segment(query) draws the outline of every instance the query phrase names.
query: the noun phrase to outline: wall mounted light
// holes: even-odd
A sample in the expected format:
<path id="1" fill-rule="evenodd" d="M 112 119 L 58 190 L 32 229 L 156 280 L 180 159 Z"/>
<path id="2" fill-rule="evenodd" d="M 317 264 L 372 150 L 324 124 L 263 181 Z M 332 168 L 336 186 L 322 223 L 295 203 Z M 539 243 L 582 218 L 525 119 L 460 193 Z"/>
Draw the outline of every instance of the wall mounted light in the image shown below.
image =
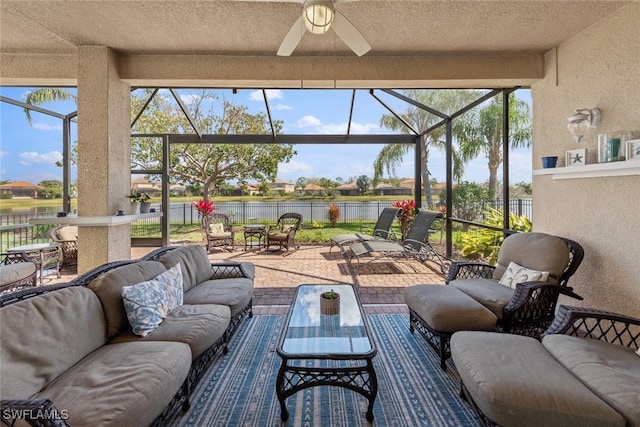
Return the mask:
<path id="1" fill-rule="evenodd" d="M 576 143 L 580 143 L 582 138 L 589 130 L 593 128 L 599 123 L 601 116 L 601 111 L 597 108 L 590 109 L 579 109 L 575 111 L 575 113 L 568 118 L 567 130 L 574 136 Z"/>
<path id="2" fill-rule="evenodd" d="M 328 31 L 334 18 L 334 9 L 331 1 L 315 0 L 310 0 L 304 3 L 303 15 L 304 23 L 307 29 L 310 33 L 319 35 L 324 34 Z"/>

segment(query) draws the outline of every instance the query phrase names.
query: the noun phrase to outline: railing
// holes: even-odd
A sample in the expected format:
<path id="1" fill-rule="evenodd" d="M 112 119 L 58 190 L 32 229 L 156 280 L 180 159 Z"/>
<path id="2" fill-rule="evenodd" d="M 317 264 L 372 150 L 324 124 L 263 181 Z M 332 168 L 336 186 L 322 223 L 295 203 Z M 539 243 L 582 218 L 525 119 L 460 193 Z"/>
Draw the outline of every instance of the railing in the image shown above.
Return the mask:
<path id="1" fill-rule="evenodd" d="M 384 208 L 390 206 L 392 202 L 383 201 L 365 202 L 355 202 L 341 201 L 335 202 L 313 201 L 299 201 L 281 202 L 216 202 L 216 211 L 229 214 L 235 224 L 260 223 L 272 224 L 277 222 L 278 217 L 285 212 L 297 212 L 304 216 L 303 226 L 308 227 L 315 223 L 324 224 L 329 222 L 329 205 L 334 204 L 338 206 L 339 214 L 338 223 L 351 223 L 374 222 Z M 49 241 L 48 232 L 54 225 L 45 225 L 33 226 L 27 223 L 32 217 L 55 216 L 51 213 L 25 213 L 0 215 L 0 253 L 11 247 L 27 244 Z M 174 203 L 170 205 L 168 217 L 170 224 L 198 226 L 201 222 L 197 211 L 190 203 Z M 141 238 L 160 237 L 160 222 L 158 217 L 137 221 L 131 224 L 131 238 Z M 510 211 L 520 216 L 531 218 L 531 199 L 517 199 L 510 202 Z M 501 201 L 491 202 L 483 202 L 481 210 L 488 206 L 498 209 L 502 208 Z M 482 221 L 482 214 L 476 221 Z M 160 206 L 156 204 L 155 208 L 159 210 Z"/>

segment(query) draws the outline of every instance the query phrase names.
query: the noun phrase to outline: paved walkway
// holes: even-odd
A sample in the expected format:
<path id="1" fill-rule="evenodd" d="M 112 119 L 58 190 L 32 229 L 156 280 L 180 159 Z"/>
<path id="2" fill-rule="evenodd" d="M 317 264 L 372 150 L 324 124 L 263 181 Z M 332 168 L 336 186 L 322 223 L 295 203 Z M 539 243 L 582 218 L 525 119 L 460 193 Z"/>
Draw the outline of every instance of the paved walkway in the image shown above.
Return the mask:
<path id="1" fill-rule="evenodd" d="M 415 260 L 381 259 L 362 267 L 356 272 L 356 261 L 351 267 L 341 254 L 338 248 L 331 250 L 329 244 L 303 244 L 299 250 L 290 252 L 259 250 L 244 251 L 241 247 L 232 252 L 214 249 L 209 256 L 210 261 L 223 261 L 252 262 L 256 267 L 256 275 L 254 283 L 254 305 L 256 314 L 286 314 L 297 286 L 303 284 L 346 283 L 355 285 L 367 313 L 407 313 L 407 308 L 403 301 L 403 291 L 405 287 L 415 284 L 444 284 L 444 278 L 435 264 L 428 263 L 424 264 Z M 132 248 L 132 258 L 138 258 L 156 248 Z M 72 276 L 64 276 L 54 282 L 71 280 Z"/>

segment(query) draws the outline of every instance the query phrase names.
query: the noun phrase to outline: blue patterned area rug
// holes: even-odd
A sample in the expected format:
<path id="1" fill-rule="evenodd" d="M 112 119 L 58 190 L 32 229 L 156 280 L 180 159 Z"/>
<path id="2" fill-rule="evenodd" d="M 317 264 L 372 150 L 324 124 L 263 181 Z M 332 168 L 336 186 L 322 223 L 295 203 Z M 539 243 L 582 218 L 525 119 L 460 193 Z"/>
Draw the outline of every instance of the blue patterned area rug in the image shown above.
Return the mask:
<path id="1" fill-rule="evenodd" d="M 374 406 L 374 421 L 370 424 L 365 417 L 368 401 L 359 394 L 341 387 L 323 386 L 308 388 L 290 397 L 286 401 L 290 416 L 286 423 L 280 421 L 280 408 L 275 392 L 276 376 L 281 360 L 275 350 L 285 320 L 284 316 L 260 316 L 245 320 L 233 339 L 228 354 L 214 362 L 193 392 L 190 410 L 177 416 L 169 425 L 174 426 L 249 426 L 253 427 L 288 426 L 326 427 L 331 426 L 478 426 L 479 422 L 466 402 L 459 397 L 459 381 L 455 370 L 449 362 L 447 372 L 441 371 L 436 353 L 417 332 L 413 335 L 408 331 L 408 315 L 368 315 L 378 352 L 373 360 L 378 379 L 378 393 Z"/>

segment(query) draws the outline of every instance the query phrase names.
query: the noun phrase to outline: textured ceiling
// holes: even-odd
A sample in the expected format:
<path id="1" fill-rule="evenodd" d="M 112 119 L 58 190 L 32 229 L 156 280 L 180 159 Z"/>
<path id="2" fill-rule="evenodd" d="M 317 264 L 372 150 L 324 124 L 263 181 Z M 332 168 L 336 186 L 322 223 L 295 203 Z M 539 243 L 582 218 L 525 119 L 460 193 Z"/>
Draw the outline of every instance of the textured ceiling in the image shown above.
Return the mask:
<path id="1" fill-rule="evenodd" d="M 138 1 L 1 0 L 0 5 L 0 51 L 7 53 L 75 53 L 78 46 L 107 46 L 123 52 L 142 53 L 263 55 L 274 56 L 283 38 L 302 10 L 301 4 L 294 2 L 228 1 L 186 1 L 182 0 Z M 336 8 L 356 26 L 373 47 L 367 55 L 414 55 L 440 53 L 498 52 L 543 52 L 565 41 L 632 1 L 563 1 L 518 1 L 447 1 L 358 0 L 337 2 Z M 350 51 L 332 30 L 324 36 L 305 35 L 293 55 L 348 55 Z"/>

